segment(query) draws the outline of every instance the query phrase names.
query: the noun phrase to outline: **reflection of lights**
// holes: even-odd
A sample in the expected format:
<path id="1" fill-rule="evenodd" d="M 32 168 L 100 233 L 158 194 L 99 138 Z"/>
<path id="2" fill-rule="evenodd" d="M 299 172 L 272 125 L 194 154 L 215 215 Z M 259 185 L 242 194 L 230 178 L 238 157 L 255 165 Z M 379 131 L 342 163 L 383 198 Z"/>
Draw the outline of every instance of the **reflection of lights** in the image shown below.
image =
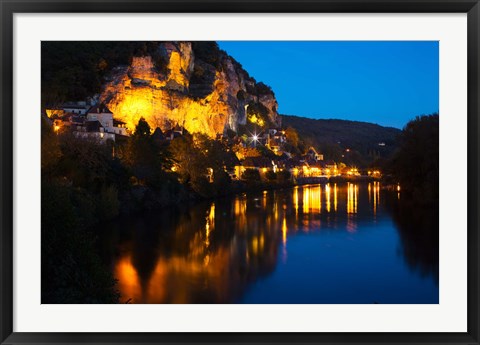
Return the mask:
<path id="1" fill-rule="evenodd" d="M 298 191 L 298 187 L 297 185 L 294 189 L 294 194 L 293 198 L 294 206 L 296 214 L 298 214 L 299 202 Z"/>
<path id="2" fill-rule="evenodd" d="M 116 264 L 115 269 L 115 278 L 118 279 L 119 290 L 121 291 L 123 297 L 127 299 L 131 299 L 135 301 L 141 298 L 141 289 L 138 274 L 136 270 L 131 261 L 131 256 L 125 256 L 119 260 Z"/>
<path id="3" fill-rule="evenodd" d="M 356 213 L 357 211 L 357 200 L 358 186 L 354 185 L 355 184 L 348 183 L 347 200 L 347 213 L 352 214 Z"/>
<path id="4" fill-rule="evenodd" d="M 205 232 L 205 246 L 208 247 L 210 243 L 209 241 L 210 233 L 214 230 L 215 214 L 215 203 L 212 203 L 206 219 Z"/>
<path id="5" fill-rule="evenodd" d="M 310 209 L 309 200 L 310 195 L 310 191 L 309 187 L 305 187 L 303 191 L 303 213 L 309 213 Z"/>
<path id="6" fill-rule="evenodd" d="M 287 240 L 287 232 L 286 217 L 284 216 L 282 224 L 282 242 L 285 247 Z"/>
<path id="7" fill-rule="evenodd" d="M 252 250 L 254 254 L 257 254 L 258 252 L 259 242 L 258 244 L 258 239 L 256 236 L 252 238 L 251 243 Z"/>
<path id="8" fill-rule="evenodd" d="M 334 187 L 334 210 L 336 213 L 337 209 L 337 186 L 335 182 Z"/>
<path id="9" fill-rule="evenodd" d="M 326 206 L 327 212 L 330 212 L 330 206 L 331 208 L 330 202 L 331 198 L 330 200 L 331 193 L 330 195 L 330 187 L 328 183 L 325 187 L 326 193 Z"/>

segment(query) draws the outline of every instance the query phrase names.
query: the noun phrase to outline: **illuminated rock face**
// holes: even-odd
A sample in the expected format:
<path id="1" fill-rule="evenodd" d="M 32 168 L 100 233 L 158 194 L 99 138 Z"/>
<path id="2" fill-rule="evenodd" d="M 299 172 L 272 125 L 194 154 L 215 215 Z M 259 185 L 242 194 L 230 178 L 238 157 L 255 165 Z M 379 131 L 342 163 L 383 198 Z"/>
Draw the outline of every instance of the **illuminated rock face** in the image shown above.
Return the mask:
<path id="1" fill-rule="evenodd" d="M 246 124 L 245 105 L 252 102 L 262 104 L 268 111 L 268 117 L 274 124 L 277 120 L 277 103 L 273 93 L 257 94 L 255 81 L 230 57 L 224 53 L 220 52 L 215 66 L 196 57 L 191 42 L 166 42 L 159 46 L 162 65 L 158 62 L 156 66 L 151 56 L 134 57 L 130 66 L 114 69 L 100 97 L 101 101 L 106 103 L 117 119 L 125 122 L 130 130 L 134 129 L 140 118 L 144 117 L 152 128 L 160 127 L 164 132 L 177 124 L 182 125 L 190 132 L 201 132 L 213 137 L 229 128 L 237 131 L 239 124 Z"/>

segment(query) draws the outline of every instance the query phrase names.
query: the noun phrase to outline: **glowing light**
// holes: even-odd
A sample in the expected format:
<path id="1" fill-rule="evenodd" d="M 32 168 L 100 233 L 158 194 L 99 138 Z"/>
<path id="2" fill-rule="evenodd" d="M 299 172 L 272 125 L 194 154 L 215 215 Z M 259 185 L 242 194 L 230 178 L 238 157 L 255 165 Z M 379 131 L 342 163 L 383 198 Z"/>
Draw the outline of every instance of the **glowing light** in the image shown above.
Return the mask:
<path id="1" fill-rule="evenodd" d="M 310 203 L 309 205 L 310 199 L 310 191 L 309 187 L 306 187 L 303 192 L 303 212 L 305 213 L 309 213 L 310 209 Z"/>
<path id="2" fill-rule="evenodd" d="M 357 211 L 357 196 L 358 186 L 353 185 L 355 184 L 348 183 L 347 200 L 347 213 L 350 214 L 355 214 Z"/>
<path id="3" fill-rule="evenodd" d="M 337 209 L 337 186 L 335 182 L 334 187 L 334 210 L 336 213 Z"/>
<path id="4" fill-rule="evenodd" d="M 328 184 L 325 186 L 326 196 L 326 206 L 327 212 L 330 212 L 331 206 L 331 201 L 330 203 L 331 197 L 330 190 L 330 186 Z"/>
<path id="5" fill-rule="evenodd" d="M 137 301 L 141 300 L 142 292 L 141 293 L 140 281 L 136 270 L 132 263 L 130 256 L 125 256 L 118 261 L 115 266 L 115 276 L 118 280 L 118 286 L 123 296 L 127 296 L 129 298 Z"/>

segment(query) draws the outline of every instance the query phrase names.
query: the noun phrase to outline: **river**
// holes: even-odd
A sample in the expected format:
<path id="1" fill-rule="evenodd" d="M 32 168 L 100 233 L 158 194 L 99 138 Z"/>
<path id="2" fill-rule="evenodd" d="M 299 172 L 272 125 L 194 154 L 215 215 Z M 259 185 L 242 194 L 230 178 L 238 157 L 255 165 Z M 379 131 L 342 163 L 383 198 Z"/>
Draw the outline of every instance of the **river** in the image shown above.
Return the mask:
<path id="1" fill-rule="evenodd" d="M 352 304 L 389 303 L 438 303 L 438 214 L 402 205 L 401 193 L 382 190 L 379 182 L 359 184 L 335 184 L 311 185 L 239 195 L 189 206 L 170 208 L 154 213 L 119 219 L 104 225 L 100 237 L 101 254 L 117 279 L 122 302 L 135 303 L 344 303 Z"/>

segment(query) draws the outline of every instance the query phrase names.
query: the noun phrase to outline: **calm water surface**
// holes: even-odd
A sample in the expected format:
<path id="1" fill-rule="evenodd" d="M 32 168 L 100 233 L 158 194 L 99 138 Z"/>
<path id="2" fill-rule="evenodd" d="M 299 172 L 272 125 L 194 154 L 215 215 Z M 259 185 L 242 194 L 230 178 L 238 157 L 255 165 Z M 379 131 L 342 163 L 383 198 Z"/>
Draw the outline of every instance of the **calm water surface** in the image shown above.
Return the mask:
<path id="1" fill-rule="evenodd" d="M 311 185 L 237 196 L 187 207 L 171 208 L 152 214 L 117 220 L 105 227 L 101 238 L 102 252 L 119 282 L 122 302 L 139 303 L 438 303 L 438 216 L 427 211 L 403 207 L 400 193 L 381 191 L 379 182 L 369 184 Z"/>

